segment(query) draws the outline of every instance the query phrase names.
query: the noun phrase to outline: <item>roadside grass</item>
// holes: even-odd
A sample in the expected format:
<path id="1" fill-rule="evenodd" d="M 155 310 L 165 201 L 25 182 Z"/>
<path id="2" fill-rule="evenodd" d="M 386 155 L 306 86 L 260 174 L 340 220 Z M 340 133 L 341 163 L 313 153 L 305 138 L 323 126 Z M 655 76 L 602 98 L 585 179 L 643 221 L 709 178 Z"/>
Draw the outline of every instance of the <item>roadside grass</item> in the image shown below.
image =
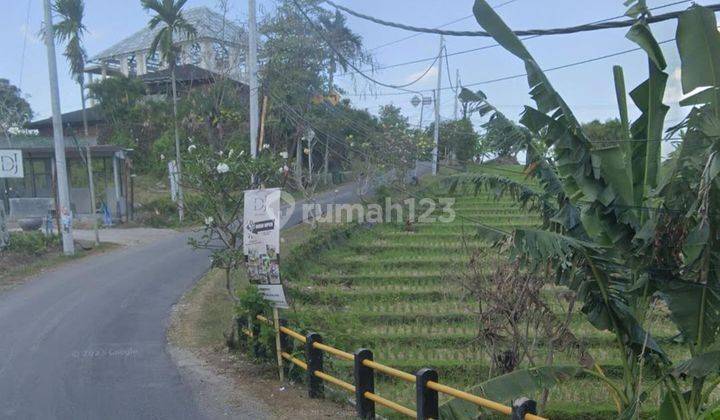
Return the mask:
<path id="1" fill-rule="evenodd" d="M 363 348 L 373 349 L 375 360 L 412 373 L 421 367 L 433 367 L 438 370 L 441 382 L 464 389 L 488 379 L 492 364 L 477 337 L 478 327 L 474 310 L 477 304 L 452 277 L 465 269 L 473 251 L 483 249 L 489 272 L 496 251 L 477 234 L 483 225 L 510 231 L 514 227 L 540 226 L 540 216 L 521 209 L 509 198 L 498 199 L 493 191 L 480 191 L 477 195 L 470 189 L 456 191 L 454 207 L 459 217 L 451 223 L 414 224 L 410 230 L 404 224 L 384 224 L 358 230 L 344 243 L 319 252 L 302 262 L 302 271 L 288 283 L 288 293 L 293 302 L 293 309 L 287 313 L 293 325 L 322 334 L 324 341 L 347 351 Z M 597 419 L 615 418 L 614 404 L 605 385 L 589 377 L 581 377 L 552 389 L 546 412 L 554 418 Z M 614 344 L 614 335 L 591 327 L 582 313 L 576 312 L 572 317 L 571 330 L 586 346 L 608 376 L 618 378 L 622 361 Z M 664 345 L 673 360 L 687 356 L 685 348 L 672 343 L 677 331 L 662 310 L 658 309 L 649 328 Z M 376 377 L 377 393 L 409 407 L 414 407 L 414 389 L 409 384 L 389 379 L 380 374 Z M 484 165 L 469 169 L 524 180 L 521 165 L 490 166 Z M 561 313 L 567 304 L 556 297 L 564 288 L 548 284 L 542 294 L 555 312 Z M 328 357 L 327 370 L 341 378 L 351 379 L 352 365 Z M 448 197 L 448 185 L 441 176 L 430 181 L 427 191 L 438 197 Z M 577 365 L 579 358 L 572 349 L 555 353 L 555 365 Z M 544 360 L 544 342 L 538 344 L 538 360 Z M 648 401 L 659 401 L 658 391 L 648 392 Z M 393 412 L 379 408 L 382 416 L 395 417 Z M 527 396 L 539 400 L 539 395 Z"/>
<path id="2" fill-rule="evenodd" d="M 35 233 L 17 232 L 10 236 L 22 237 L 23 244 L 18 247 L 11 247 L 0 252 L 0 293 L 2 293 L 22 284 L 41 272 L 58 267 L 68 262 L 115 249 L 118 245 L 110 243 L 102 243 L 96 248 L 91 242 L 77 241 L 76 252 L 74 256 L 66 256 L 62 253 L 62 249 L 58 237 L 44 239 L 43 235 L 39 232 Z"/>

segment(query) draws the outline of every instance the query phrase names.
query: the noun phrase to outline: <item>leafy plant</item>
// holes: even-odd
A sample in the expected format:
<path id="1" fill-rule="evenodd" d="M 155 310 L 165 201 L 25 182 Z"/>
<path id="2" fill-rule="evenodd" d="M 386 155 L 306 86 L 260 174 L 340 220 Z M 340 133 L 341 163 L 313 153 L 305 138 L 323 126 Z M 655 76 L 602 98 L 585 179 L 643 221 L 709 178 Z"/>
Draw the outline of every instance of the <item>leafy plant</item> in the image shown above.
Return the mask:
<path id="1" fill-rule="evenodd" d="M 679 18 L 677 41 L 683 68 L 683 90 L 686 94 L 701 86 L 706 89 L 685 100 L 684 105 L 696 105 L 683 123 L 670 133 L 685 129 L 684 142 L 669 164 L 669 177 L 660 181 L 660 145 L 667 106 L 662 103 L 667 77 L 665 59 L 646 22 L 639 18 L 626 35 L 647 53 L 649 78 L 629 94 L 642 115 L 629 125 L 621 68 L 614 71 L 623 131 L 628 137 L 614 142 L 593 142 L 524 45 L 484 0 L 475 0 L 474 12 L 477 20 L 499 44 L 525 63 L 531 95 L 538 107 L 526 107 L 520 122 L 553 153 L 551 161 L 528 146 L 528 174 L 539 177 L 546 194 L 556 196 L 560 205 L 554 220 L 566 220 L 571 208 L 578 228 L 569 229 L 563 224 L 544 230 L 517 229 L 510 234 L 491 233 L 511 248 L 511 255 L 534 269 L 554 267 L 559 282 L 577 292 L 588 320 L 599 329 L 614 332 L 622 358 L 623 383 L 616 385 L 602 375 L 597 376 L 611 388 L 621 418 L 636 418 L 647 395 L 642 386 L 644 368 L 654 369 L 662 379 L 651 386 L 662 386 L 666 396 L 659 417 L 684 419 L 706 417 L 716 408 L 707 401 L 717 382 L 718 363 L 712 356 L 718 333 L 718 284 L 716 273 L 715 221 L 710 210 L 714 204 L 720 166 L 716 153 L 720 110 L 718 65 L 720 44 L 713 12 L 695 5 Z M 675 364 L 643 325 L 654 300 L 662 298 L 694 357 L 685 363 Z M 683 214 L 689 220 L 672 243 L 666 240 L 674 233 L 661 224 L 664 212 Z M 631 2 L 629 14 L 643 16 L 648 12 L 643 1 Z M 686 391 L 679 377 L 692 376 L 692 388 Z M 666 195 L 671 191 L 677 192 L 684 187 L 684 195 Z M 692 144 L 692 153 L 684 152 Z M 668 246 L 677 252 L 663 250 Z"/>

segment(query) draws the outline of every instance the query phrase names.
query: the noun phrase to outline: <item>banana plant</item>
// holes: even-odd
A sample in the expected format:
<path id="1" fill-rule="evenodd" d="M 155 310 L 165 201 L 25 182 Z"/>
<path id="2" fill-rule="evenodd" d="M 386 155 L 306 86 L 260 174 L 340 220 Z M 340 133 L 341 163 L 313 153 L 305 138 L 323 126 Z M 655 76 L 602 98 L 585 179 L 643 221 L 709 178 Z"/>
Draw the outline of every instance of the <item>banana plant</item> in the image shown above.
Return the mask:
<path id="1" fill-rule="evenodd" d="M 622 68 L 616 67 L 613 72 L 625 139 L 609 142 L 593 142 L 586 136 L 580 123 L 524 45 L 485 0 L 475 0 L 474 13 L 478 22 L 501 46 L 524 62 L 534 107 L 525 107 L 520 122 L 553 153 L 552 161 L 531 153 L 528 172 L 550 164 L 569 206 L 558 208 L 558 216 L 569 208 L 576 212 L 579 230 L 518 229 L 505 235 L 513 256 L 524 261 L 532 268 L 557 266 L 559 281 L 577 292 L 588 320 L 599 329 L 613 332 L 622 355 L 623 382 L 613 387 L 620 418 L 636 418 L 648 393 L 641 387 L 643 367 L 649 365 L 662 373 L 659 380 L 649 385 L 663 388 L 666 400 L 660 410 L 663 418 L 702 418 L 713 411 L 707 400 L 717 383 L 720 349 L 716 340 L 720 326 L 719 249 L 713 209 L 720 198 L 720 159 L 717 140 L 720 133 L 720 43 L 713 11 L 694 5 L 679 18 L 677 42 L 682 62 L 683 92 L 701 90 L 682 103 L 695 106 L 685 121 L 666 136 L 683 129 L 685 141 L 667 164 L 666 177 L 661 179 L 661 145 L 667 106 L 662 102 L 668 78 L 664 56 L 645 19 L 648 13 L 644 0 L 627 1 L 629 15 L 637 19 L 626 35 L 647 54 L 648 78 L 628 94 L 642 115 L 630 124 Z M 653 298 L 664 299 L 677 326 L 691 349 L 692 359 L 674 364 L 643 325 Z M 688 219 L 680 229 L 668 229 L 668 214 L 681 214 Z M 692 377 L 691 389 L 685 389 L 684 377 Z M 663 243 L 672 235 L 677 235 L 673 244 Z"/>

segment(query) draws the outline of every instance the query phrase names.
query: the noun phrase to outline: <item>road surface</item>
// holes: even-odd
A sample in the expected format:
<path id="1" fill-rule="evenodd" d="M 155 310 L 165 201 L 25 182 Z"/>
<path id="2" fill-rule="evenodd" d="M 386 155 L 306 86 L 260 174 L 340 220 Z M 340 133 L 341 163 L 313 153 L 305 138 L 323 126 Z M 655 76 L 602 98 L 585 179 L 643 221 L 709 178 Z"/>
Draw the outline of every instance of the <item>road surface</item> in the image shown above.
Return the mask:
<path id="1" fill-rule="evenodd" d="M 55 270 L 42 274 L 21 286 L 0 296 L 0 419 L 187 419 L 218 418 L 224 410 L 208 411 L 198 399 L 197 381 L 185 380 L 169 355 L 166 340 L 166 329 L 172 307 L 180 298 L 209 268 L 208 252 L 192 250 L 187 244 L 188 233 L 162 235 L 150 244 L 140 242 L 117 251 L 69 263 Z M 319 196 L 317 203 L 352 203 L 359 199 L 354 184 L 349 184 Z M 266 417 L 249 405 L 240 417 L 253 418 Z M 302 207 L 297 205 L 287 227 L 300 222 Z"/>

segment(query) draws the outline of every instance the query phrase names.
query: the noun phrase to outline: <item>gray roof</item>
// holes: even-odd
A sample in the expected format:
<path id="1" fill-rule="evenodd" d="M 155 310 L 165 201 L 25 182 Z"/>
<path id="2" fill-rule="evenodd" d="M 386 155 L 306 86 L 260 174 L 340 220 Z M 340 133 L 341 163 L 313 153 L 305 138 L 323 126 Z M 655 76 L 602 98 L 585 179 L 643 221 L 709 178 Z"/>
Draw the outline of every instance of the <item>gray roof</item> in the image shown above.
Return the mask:
<path id="1" fill-rule="evenodd" d="M 101 122 L 105 122 L 105 118 L 102 114 L 101 109 L 99 105 L 97 105 L 86 108 L 86 114 L 87 122 L 91 124 Z M 75 111 L 67 112 L 62 114 L 62 119 L 63 125 L 74 124 L 83 124 L 82 110 L 77 110 Z M 26 124 L 23 128 L 32 129 L 39 129 L 53 126 L 52 125 L 52 117 L 34 121 Z"/>
<path id="2" fill-rule="evenodd" d="M 213 11 L 206 7 L 188 8 L 183 13 L 185 19 L 196 28 L 198 40 L 207 39 L 214 40 L 233 45 L 243 45 L 246 38 L 244 29 L 232 22 L 230 18 Z M 147 26 L 128 37 L 92 57 L 90 61 L 99 61 L 133 52 L 147 50 L 149 49 L 155 36 L 163 26 L 160 25 L 151 31 Z M 183 35 L 177 35 L 176 43 L 186 42 L 187 38 Z"/>

